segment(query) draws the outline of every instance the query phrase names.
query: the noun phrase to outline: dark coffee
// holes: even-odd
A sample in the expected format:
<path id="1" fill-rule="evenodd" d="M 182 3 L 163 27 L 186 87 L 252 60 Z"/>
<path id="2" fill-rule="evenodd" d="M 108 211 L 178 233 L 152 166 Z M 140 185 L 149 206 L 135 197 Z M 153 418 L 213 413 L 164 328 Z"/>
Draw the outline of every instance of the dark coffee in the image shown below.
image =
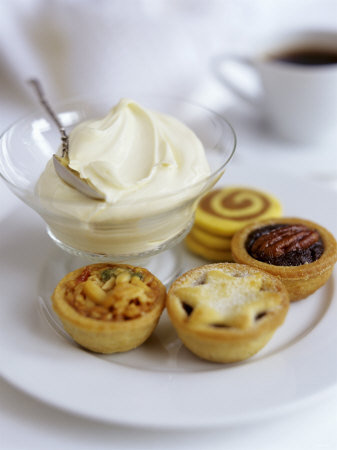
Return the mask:
<path id="1" fill-rule="evenodd" d="M 337 64 L 337 49 L 301 48 L 294 48 L 270 55 L 268 59 L 273 61 L 308 66 L 317 66 L 326 65 Z"/>

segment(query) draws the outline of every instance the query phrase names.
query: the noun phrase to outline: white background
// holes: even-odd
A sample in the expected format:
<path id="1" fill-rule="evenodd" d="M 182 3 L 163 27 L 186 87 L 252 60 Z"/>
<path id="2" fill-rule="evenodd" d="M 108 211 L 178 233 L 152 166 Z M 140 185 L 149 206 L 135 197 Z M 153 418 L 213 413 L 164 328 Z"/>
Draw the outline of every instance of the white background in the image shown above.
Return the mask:
<path id="1" fill-rule="evenodd" d="M 337 189 L 337 140 L 317 146 L 301 146 L 282 141 L 265 128 L 259 112 L 235 99 L 214 77 L 210 68 L 212 58 L 222 53 L 251 50 L 257 40 L 268 40 L 271 35 L 280 31 L 304 29 L 337 29 L 337 0 L 156 0 L 96 0 L 45 0 L 1 0 L 0 5 L 0 129 L 4 129 L 36 104 L 24 81 L 31 76 L 39 76 L 53 100 L 85 93 L 93 94 L 106 91 L 120 92 L 120 96 L 128 96 L 132 92 L 162 92 L 195 100 L 224 114 L 233 124 L 238 136 L 238 150 L 234 162 L 276 168 L 299 177 L 305 177 Z M 7 450 L 32 448 L 111 449 L 199 449 L 300 450 L 337 449 L 337 392 L 333 392 L 310 406 L 284 416 L 249 425 L 204 431 L 182 432 L 167 432 L 130 429 L 96 423 L 75 417 L 42 404 L 0 380 L 0 447 Z M 2 209 L 13 200 L 11 194 L 1 185 Z"/>

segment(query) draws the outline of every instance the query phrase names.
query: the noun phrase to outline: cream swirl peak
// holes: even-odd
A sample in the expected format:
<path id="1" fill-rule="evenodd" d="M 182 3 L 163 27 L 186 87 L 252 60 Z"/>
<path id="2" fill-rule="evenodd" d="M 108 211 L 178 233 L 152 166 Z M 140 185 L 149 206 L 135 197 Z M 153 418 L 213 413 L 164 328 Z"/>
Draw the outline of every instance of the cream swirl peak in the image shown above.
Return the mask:
<path id="1" fill-rule="evenodd" d="M 105 194 L 107 202 L 114 203 L 124 199 L 138 200 L 173 193 L 193 184 L 208 176 L 210 172 L 202 144 L 195 134 L 185 125 L 173 117 L 143 108 L 134 101 L 127 99 L 122 99 L 103 119 L 85 121 L 74 128 L 70 135 L 69 148 L 70 167 L 80 173 L 81 177 L 89 179 L 92 184 Z"/>

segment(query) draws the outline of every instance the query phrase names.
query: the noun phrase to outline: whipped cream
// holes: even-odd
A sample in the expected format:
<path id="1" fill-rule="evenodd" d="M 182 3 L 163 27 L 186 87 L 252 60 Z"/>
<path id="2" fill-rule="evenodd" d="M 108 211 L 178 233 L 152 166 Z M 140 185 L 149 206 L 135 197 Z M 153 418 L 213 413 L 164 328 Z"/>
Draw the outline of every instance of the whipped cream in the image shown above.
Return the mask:
<path id="1" fill-rule="evenodd" d="M 145 250 L 161 241 L 173 236 L 186 225 L 187 216 L 191 219 L 191 212 L 187 214 L 180 211 L 179 216 L 172 215 L 165 223 L 166 232 L 162 234 L 160 225 L 152 228 L 150 242 L 145 242 L 136 220 L 171 209 L 189 199 L 193 199 L 194 191 L 188 188 L 207 178 L 210 172 L 202 143 L 188 127 L 173 117 L 146 109 L 130 99 L 122 99 L 103 119 L 89 120 L 79 124 L 71 132 L 69 138 L 69 166 L 80 173 L 81 177 L 86 178 L 106 196 L 106 201 L 96 201 L 85 196 L 61 180 L 55 171 L 51 160 L 37 183 L 37 192 L 43 203 L 49 210 L 83 222 L 82 227 L 86 229 L 86 236 L 80 236 L 81 230 L 77 229 L 76 234 L 68 228 L 66 236 L 60 232 L 63 225 L 50 223 L 50 228 L 59 239 L 71 246 L 93 252 L 115 252 L 117 247 L 119 252 L 139 251 L 142 246 Z M 107 234 L 107 226 L 115 224 L 120 224 L 126 221 L 129 235 L 134 232 L 134 236 L 130 237 L 128 242 L 124 242 L 116 231 Z M 105 242 L 100 244 L 98 226 L 105 227 Z M 140 235 L 143 242 L 138 242 Z M 56 233 L 55 226 L 60 228 Z"/>
<path id="2" fill-rule="evenodd" d="M 114 203 L 124 200 L 143 200 L 150 197 L 172 193 L 191 185 L 209 174 L 209 169 L 201 142 L 191 130 L 175 118 L 145 109 L 130 99 L 123 99 L 102 119 L 83 122 L 74 129 L 70 136 L 70 167 L 78 171 L 83 178 L 88 178 L 95 187 L 105 194 L 107 202 Z"/>

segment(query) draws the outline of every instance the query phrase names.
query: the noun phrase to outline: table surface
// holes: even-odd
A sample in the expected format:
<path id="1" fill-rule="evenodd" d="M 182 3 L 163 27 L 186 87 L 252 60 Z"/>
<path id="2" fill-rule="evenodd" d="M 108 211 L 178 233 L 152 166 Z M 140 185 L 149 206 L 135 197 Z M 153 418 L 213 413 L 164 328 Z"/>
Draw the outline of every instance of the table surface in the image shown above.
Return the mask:
<path id="1" fill-rule="evenodd" d="M 235 128 L 239 142 L 235 162 L 274 168 L 337 189 L 337 140 L 314 146 L 301 146 L 281 140 L 265 127 L 258 112 L 237 100 L 214 79 L 210 69 L 210 59 L 218 53 L 248 47 L 252 36 L 267 34 L 276 29 L 292 29 L 314 27 L 337 29 L 337 1 L 325 0 L 271 2 L 263 1 L 196 1 L 166 2 L 144 1 L 116 2 L 112 5 L 102 1 L 98 12 L 89 1 L 53 1 L 33 0 L 25 2 L 2 2 L 0 6 L 6 21 L 0 32 L 13 33 L 1 52 L 6 63 L 0 76 L 3 98 L 0 108 L 0 125 L 2 130 L 34 106 L 34 102 L 22 84 L 23 79 L 34 72 L 42 77 L 55 98 L 86 92 L 88 84 L 93 93 L 110 78 L 119 83 L 121 91 L 128 92 L 128 88 L 148 87 L 180 94 L 200 102 L 226 116 Z M 337 448 L 337 388 L 309 405 L 287 414 L 246 425 L 216 428 L 200 431 L 155 431 L 107 425 L 75 416 L 44 404 L 17 389 L 0 377 L 0 423 L 1 447 L 5 449 L 47 448 L 96 449 L 172 449 L 224 449 L 313 450 Z M 128 53 L 118 48 L 112 55 L 119 58 L 120 72 L 105 56 L 100 62 L 97 55 L 104 56 L 107 49 L 98 31 L 103 29 L 127 43 Z M 3 210 L 13 202 L 12 195 L 1 182 L 0 189 Z M 86 53 L 79 58 L 82 39 L 88 44 Z M 64 73 L 58 68 L 65 60 Z M 100 71 L 92 70 L 100 63 Z M 37 22 L 42 26 L 35 33 Z M 90 28 L 88 35 L 82 30 Z M 181 44 L 177 46 L 177 35 Z"/>

